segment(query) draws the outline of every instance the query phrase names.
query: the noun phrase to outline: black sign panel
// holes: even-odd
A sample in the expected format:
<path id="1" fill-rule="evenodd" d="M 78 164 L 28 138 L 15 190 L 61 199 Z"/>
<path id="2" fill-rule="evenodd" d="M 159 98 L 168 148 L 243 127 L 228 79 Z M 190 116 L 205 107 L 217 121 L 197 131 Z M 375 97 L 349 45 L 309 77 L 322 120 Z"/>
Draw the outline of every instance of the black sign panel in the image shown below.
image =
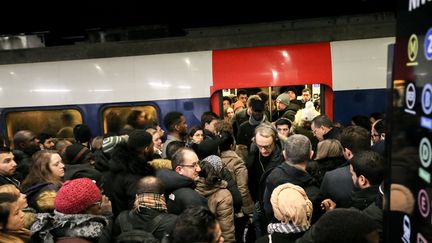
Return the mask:
<path id="1" fill-rule="evenodd" d="M 393 108 L 390 114 L 391 124 L 391 140 L 390 144 L 391 178 L 390 202 L 390 212 L 386 212 L 385 222 L 387 231 L 386 236 L 386 242 L 432 242 L 432 213 L 431 209 L 432 191 L 432 49 L 432 0 L 398 0 L 397 33 L 394 57 L 393 80 Z"/>

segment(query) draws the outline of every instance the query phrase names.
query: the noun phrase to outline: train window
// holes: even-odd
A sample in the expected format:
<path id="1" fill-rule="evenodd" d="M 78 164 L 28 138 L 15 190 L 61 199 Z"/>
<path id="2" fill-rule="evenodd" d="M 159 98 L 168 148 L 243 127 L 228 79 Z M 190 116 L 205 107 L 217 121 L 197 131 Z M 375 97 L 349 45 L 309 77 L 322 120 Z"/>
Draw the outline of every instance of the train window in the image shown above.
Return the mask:
<path id="1" fill-rule="evenodd" d="M 16 111 L 7 112 L 5 118 L 6 118 L 7 136 L 10 145 L 12 144 L 13 136 L 17 131 L 24 130 L 28 130 L 32 131 L 36 134 L 42 133 L 46 133 L 59 138 L 73 138 L 73 127 L 78 124 L 81 124 L 83 120 L 82 116 L 79 110 L 75 109 L 60 109 L 58 110 Z"/>
<path id="2" fill-rule="evenodd" d="M 122 130 L 144 127 L 146 125 L 150 122 L 158 120 L 158 113 L 155 107 L 151 105 L 143 105 L 139 106 L 124 106 L 108 107 L 103 110 L 103 128 L 104 134 L 117 134 L 122 133 Z"/>

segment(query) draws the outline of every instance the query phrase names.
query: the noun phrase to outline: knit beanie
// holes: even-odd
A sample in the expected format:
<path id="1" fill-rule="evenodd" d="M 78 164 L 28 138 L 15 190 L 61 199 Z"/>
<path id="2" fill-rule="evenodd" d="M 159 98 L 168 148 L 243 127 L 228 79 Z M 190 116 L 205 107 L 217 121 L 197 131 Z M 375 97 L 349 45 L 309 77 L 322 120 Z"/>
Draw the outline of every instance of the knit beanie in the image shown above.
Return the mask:
<path id="1" fill-rule="evenodd" d="M 274 213 L 275 218 L 283 223 L 287 223 L 291 222 L 298 226 L 310 226 L 310 222 L 312 215 L 313 209 L 312 202 L 308 198 L 303 188 L 302 188 L 291 183 L 287 183 L 279 186 L 275 188 L 271 196 L 270 200 Z"/>
<path id="2" fill-rule="evenodd" d="M 145 147 L 149 146 L 152 142 L 152 135 L 143 129 L 135 129 L 129 134 L 128 145 L 129 148 L 135 150 Z"/>
<path id="3" fill-rule="evenodd" d="M 91 151 L 86 147 L 81 144 L 77 143 L 75 143 L 67 147 L 64 154 L 65 160 L 64 162 L 67 164 L 79 164 L 83 162 L 83 161 L 86 157 Z"/>
<path id="4" fill-rule="evenodd" d="M 317 113 L 312 102 L 311 101 L 307 101 L 309 102 L 306 102 L 305 107 L 302 111 L 301 118 L 304 121 L 312 121 L 317 115 Z"/>
<path id="5" fill-rule="evenodd" d="M 82 213 L 97 202 L 101 200 L 102 196 L 101 192 L 94 182 L 87 178 L 73 179 L 75 180 L 66 181 L 57 193 L 54 204 L 55 210 L 61 213 L 66 214 L 77 214 Z"/>
<path id="6" fill-rule="evenodd" d="M 74 127 L 73 132 L 75 140 L 79 143 L 82 143 L 89 142 L 92 136 L 90 128 L 87 125 L 83 124 L 79 124 Z"/>
<path id="7" fill-rule="evenodd" d="M 102 151 L 105 153 L 109 153 L 113 150 L 115 146 L 121 142 L 127 142 L 128 140 L 128 135 L 125 135 L 121 136 L 114 136 L 108 137 L 103 139 L 102 146 Z"/>
<path id="8" fill-rule="evenodd" d="M 277 102 L 279 102 L 285 104 L 287 107 L 290 103 L 289 96 L 285 93 L 280 94 L 277 98 L 276 101 Z"/>
<path id="9" fill-rule="evenodd" d="M 214 155 L 210 155 L 202 160 L 202 162 L 205 162 L 211 164 L 214 169 L 218 174 L 222 169 L 223 164 L 221 158 L 218 156 Z"/>

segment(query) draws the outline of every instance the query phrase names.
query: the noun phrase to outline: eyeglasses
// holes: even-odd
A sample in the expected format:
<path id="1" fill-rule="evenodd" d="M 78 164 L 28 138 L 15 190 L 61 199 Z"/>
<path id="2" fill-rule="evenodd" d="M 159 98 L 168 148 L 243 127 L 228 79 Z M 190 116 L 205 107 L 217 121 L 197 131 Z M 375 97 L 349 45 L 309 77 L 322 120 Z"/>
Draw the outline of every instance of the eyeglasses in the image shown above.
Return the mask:
<path id="1" fill-rule="evenodd" d="M 263 149 L 267 151 L 271 149 L 273 145 L 274 144 L 266 145 L 260 145 L 256 144 L 257 146 L 260 150 Z"/>
<path id="2" fill-rule="evenodd" d="M 198 162 L 191 165 L 181 164 L 178 166 L 193 168 L 198 168 L 199 166 Z"/>

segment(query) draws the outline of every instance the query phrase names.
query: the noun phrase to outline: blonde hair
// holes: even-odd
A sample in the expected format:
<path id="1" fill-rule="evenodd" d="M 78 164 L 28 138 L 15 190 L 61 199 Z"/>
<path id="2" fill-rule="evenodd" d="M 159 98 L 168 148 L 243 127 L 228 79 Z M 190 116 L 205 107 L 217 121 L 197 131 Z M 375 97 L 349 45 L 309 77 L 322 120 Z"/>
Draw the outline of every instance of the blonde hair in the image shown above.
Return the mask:
<path id="1" fill-rule="evenodd" d="M 275 218 L 282 222 L 286 224 L 291 223 L 298 226 L 305 226 L 309 228 L 312 216 L 313 208 L 312 202 L 308 198 L 303 188 L 300 187 L 291 183 L 285 183 L 275 188 L 272 194 L 270 199 L 271 203 L 274 213 Z"/>
<path id="2" fill-rule="evenodd" d="M 153 136 L 156 132 L 157 134 L 157 130 L 153 128 L 149 128 L 145 130 L 147 131 L 145 132 L 147 132 Z"/>
<path id="3" fill-rule="evenodd" d="M 343 148 L 341 144 L 338 140 L 334 139 L 327 139 L 318 143 L 317 148 L 317 153 L 315 159 L 318 160 L 326 158 L 335 157 L 339 157 L 343 156 Z"/>
<path id="4" fill-rule="evenodd" d="M 14 195 L 18 197 L 19 197 L 21 193 L 20 193 L 19 189 L 15 186 L 11 184 L 4 184 L 6 185 L 1 185 L 0 188 L 0 193 L 9 193 Z"/>

